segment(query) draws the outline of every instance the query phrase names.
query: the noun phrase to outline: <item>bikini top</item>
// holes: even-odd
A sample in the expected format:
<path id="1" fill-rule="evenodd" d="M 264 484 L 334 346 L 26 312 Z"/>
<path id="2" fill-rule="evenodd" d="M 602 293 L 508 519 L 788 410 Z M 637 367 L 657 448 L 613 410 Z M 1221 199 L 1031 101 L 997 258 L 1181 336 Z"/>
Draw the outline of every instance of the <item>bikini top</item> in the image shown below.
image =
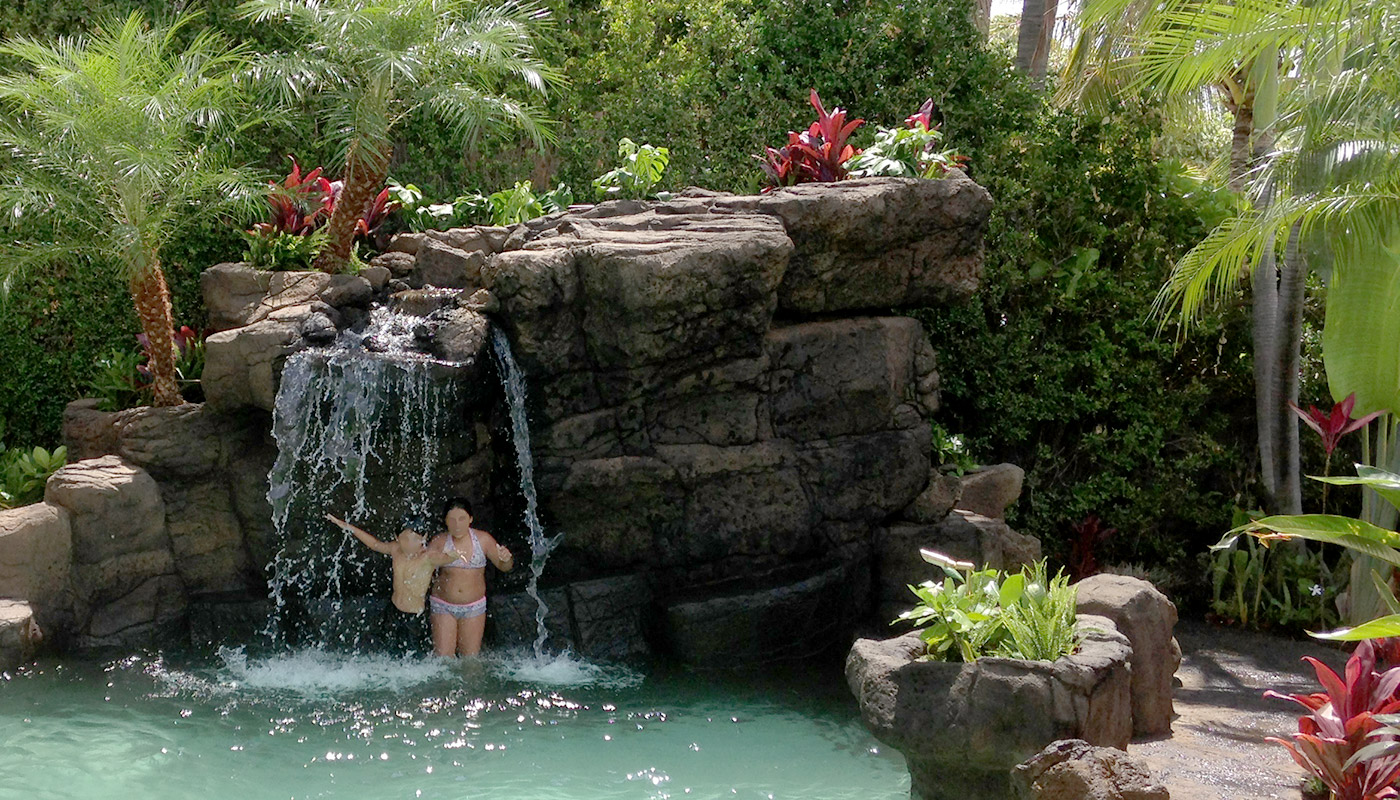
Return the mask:
<path id="1" fill-rule="evenodd" d="M 484 568 L 488 562 L 474 530 L 469 527 L 469 532 L 472 542 L 472 551 L 470 559 L 463 555 L 456 548 L 455 539 L 449 535 L 446 552 L 457 553 L 457 559 L 445 565 L 444 568 L 468 569 L 477 569 Z"/>

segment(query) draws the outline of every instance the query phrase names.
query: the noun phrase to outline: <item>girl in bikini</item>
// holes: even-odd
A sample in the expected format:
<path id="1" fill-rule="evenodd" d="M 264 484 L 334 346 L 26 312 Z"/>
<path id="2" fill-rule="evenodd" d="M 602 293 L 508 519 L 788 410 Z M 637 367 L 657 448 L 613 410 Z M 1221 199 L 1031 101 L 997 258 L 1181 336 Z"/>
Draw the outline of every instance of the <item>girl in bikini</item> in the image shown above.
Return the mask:
<path id="1" fill-rule="evenodd" d="M 470 503 L 464 498 L 456 497 L 446 501 L 443 517 L 448 531 L 433 538 L 428 550 L 455 556 L 453 560 L 439 568 L 429 599 L 430 620 L 435 653 L 441 656 L 479 654 L 485 623 L 486 604 L 485 569 L 488 560 L 503 572 L 509 572 L 514 566 L 513 555 L 488 533 L 471 527 L 472 515 Z"/>

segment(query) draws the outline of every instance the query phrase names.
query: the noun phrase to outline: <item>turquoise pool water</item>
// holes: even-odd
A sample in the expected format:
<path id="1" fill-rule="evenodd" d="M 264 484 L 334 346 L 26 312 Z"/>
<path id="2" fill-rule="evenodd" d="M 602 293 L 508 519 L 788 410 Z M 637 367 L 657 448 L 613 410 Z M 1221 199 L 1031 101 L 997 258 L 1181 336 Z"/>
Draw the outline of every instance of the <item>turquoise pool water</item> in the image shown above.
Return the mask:
<path id="1" fill-rule="evenodd" d="M 41 663 L 0 680 L 0 798 L 99 798 L 155 800 L 211 797 L 241 800 L 324 798 L 478 798 L 494 800 L 579 800 L 703 798 L 902 800 L 908 796 L 908 778 L 899 755 L 879 746 L 862 727 L 832 665 L 732 677 L 661 671 L 644 674 L 624 667 L 499 655 L 473 662 L 340 655 L 311 650 L 261 657 L 226 649 L 206 658 L 144 655 L 103 662 Z"/>

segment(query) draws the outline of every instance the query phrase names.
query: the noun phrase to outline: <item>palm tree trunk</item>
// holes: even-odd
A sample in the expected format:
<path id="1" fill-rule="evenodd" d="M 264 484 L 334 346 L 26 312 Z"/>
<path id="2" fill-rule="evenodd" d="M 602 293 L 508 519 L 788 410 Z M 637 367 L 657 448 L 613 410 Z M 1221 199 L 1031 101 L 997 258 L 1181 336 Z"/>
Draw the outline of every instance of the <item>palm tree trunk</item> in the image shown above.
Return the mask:
<path id="1" fill-rule="evenodd" d="M 1045 9 L 1047 0 L 1024 0 L 1018 31 L 1017 52 L 1015 60 L 1015 69 L 1024 74 L 1031 75 L 1036 49 L 1041 39 L 1041 32 L 1044 22 Z"/>
<path id="2" fill-rule="evenodd" d="M 1044 6 L 1038 41 L 1032 59 L 1030 72 L 1034 86 L 1041 87 L 1048 70 L 1048 61 L 1054 38 L 1054 33 L 1057 16 L 1058 0 L 1043 0 Z"/>
<path id="3" fill-rule="evenodd" d="M 991 14 L 992 0 L 975 0 L 973 11 L 973 21 L 983 40 L 986 40 L 990 32 L 990 18 Z"/>
<path id="4" fill-rule="evenodd" d="M 149 355 L 148 366 L 152 376 L 155 406 L 175 406 L 183 403 L 176 380 L 177 349 L 174 340 L 172 307 L 167 283 L 157 258 L 151 257 L 150 266 L 131 280 L 130 288 L 139 322 L 147 339 Z"/>
<path id="5" fill-rule="evenodd" d="M 1279 479 L 1278 510 L 1285 514 L 1302 514 L 1299 428 L 1297 419 L 1286 406 L 1289 401 L 1296 406 L 1298 401 L 1304 290 L 1307 265 L 1300 245 L 1301 223 L 1295 223 L 1290 232 L 1280 273 L 1278 306 L 1280 335 L 1279 364 L 1275 378 L 1277 382 L 1277 397 L 1285 406 L 1275 410 L 1279 421 L 1278 441 Z"/>
<path id="6" fill-rule="evenodd" d="M 1279 505 L 1279 408 L 1283 405 L 1279 395 L 1280 385 L 1278 379 L 1281 332 L 1279 328 L 1279 291 L 1276 262 L 1270 246 L 1254 268 L 1252 275 L 1252 326 L 1258 448 L 1260 457 L 1260 473 L 1266 498 L 1266 509 L 1271 513 L 1282 513 Z"/>
<path id="7" fill-rule="evenodd" d="M 351 146 L 348 156 L 344 183 L 326 227 L 327 239 L 314 264 L 315 268 L 328 273 L 342 272 L 349 261 L 353 247 L 356 223 L 363 217 L 386 180 L 390 148 L 387 144 L 377 153 L 365 154 L 357 142 Z"/>

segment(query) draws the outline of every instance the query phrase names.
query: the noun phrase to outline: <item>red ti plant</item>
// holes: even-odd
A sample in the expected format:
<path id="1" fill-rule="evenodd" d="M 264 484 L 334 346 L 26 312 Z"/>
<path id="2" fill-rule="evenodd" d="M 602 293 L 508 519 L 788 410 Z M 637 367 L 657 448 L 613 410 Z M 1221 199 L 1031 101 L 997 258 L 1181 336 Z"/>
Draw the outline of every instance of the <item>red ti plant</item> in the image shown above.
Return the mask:
<path id="1" fill-rule="evenodd" d="M 328 218 L 334 203 L 334 189 L 332 183 L 322 175 L 322 170 L 319 166 L 303 175 L 295 157 L 288 156 L 292 163 L 292 170 L 282 182 L 269 181 L 270 188 L 267 199 L 271 211 L 270 222 L 255 224 L 254 228 L 260 234 L 269 236 L 276 233 L 296 235 L 308 235 Z"/>
<path id="2" fill-rule="evenodd" d="M 788 132 L 788 144 L 781 148 L 765 147 L 765 155 L 759 158 L 770 182 L 765 190 L 807 182 L 830 182 L 846 179 L 848 171 L 844 164 L 858 153 L 848 142 L 850 135 L 863 123 L 864 119 L 846 120 L 847 111 L 835 106 L 829 113 L 824 107 L 816 90 L 811 89 L 809 101 L 817 113 L 817 119 L 805 132 Z"/>
<path id="3" fill-rule="evenodd" d="M 1373 646 L 1370 641 L 1363 641 L 1348 659 L 1344 679 L 1316 659 L 1305 658 L 1313 667 L 1325 692 L 1303 695 L 1287 695 L 1269 691 L 1264 696 L 1292 700 L 1309 711 L 1299 718 L 1298 731 L 1291 742 L 1276 738 L 1268 739 L 1286 747 L 1300 766 L 1327 786 L 1335 800 L 1383 800 L 1400 797 L 1394 785 L 1400 780 L 1400 754 L 1383 753 L 1374 757 L 1353 758 L 1364 746 L 1395 740 L 1395 736 L 1382 730 L 1385 720 L 1376 717 L 1400 711 L 1400 666 L 1378 674 Z"/>
<path id="4" fill-rule="evenodd" d="M 1098 573 L 1101 569 L 1096 554 L 1097 547 L 1117 533 L 1116 528 L 1104 526 L 1100 518 L 1095 514 L 1090 514 L 1080 522 L 1070 526 L 1074 534 L 1068 566 L 1071 582 L 1077 582 L 1082 579 Z"/>
<path id="5" fill-rule="evenodd" d="M 1310 405 L 1306 413 L 1290 401 L 1289 405 L 1300 418 L 1321 437 L 1325 452 L 1324 477 L 1330 476 L 1330 459 L 1342 436 L 1361 429 L 1380 415 L 1388 413 L 1384 410 L 1374 412 L 1358 419 L 1351 419 L 1351 413 L 1355 404 L 1355 392 L 1335 404 L 1328 415 L 1315 406 Z M 1326 498 L 1328 485 L 1324 482 L 1323 495 L 1323 513 L 1326 513 Z"/>
<path id="6" fill-rule="evenodd" d="M 373 240 L 388 215 L 399 208 L 400 203 L 389 200 L 390 190 L 386 187 L 376 196 L 361 218 L 357 221 L 355 229 L 356 235 L 361 236 L 368 240 Z"/>

